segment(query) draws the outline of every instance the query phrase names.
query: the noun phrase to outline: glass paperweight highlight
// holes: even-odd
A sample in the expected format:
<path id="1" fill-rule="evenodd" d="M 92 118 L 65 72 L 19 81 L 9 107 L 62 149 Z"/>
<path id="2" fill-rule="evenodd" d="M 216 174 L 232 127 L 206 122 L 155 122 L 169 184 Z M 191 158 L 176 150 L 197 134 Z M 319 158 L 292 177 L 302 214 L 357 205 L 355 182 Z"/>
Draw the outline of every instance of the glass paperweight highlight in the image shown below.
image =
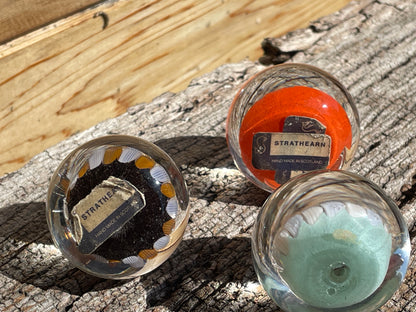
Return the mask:
<path id="1" fill-rule="evenodd" d="M 47 222 L 55 244 L 69 261 L 80 269 L 90 274 L 104 278 L 119 279 L 131 278 L 151 271 L 164 262 L 175 250 L 182 239 L 189 216 L 187 189 L 183 177 L 171 158 L 157 146 L 139 138 L 119 135 L 102 137 L 88 142 L 71 152 L 55 171 L 50 183 L 47 201 Z"/>
<path id="2" fill-rule="evenodd" d="M 230 151 L 236 165 L 245 176 L 260 188 L 271 192 L 294 176 L 310 171 L 326 169 L 346 169 L 352 160 L 359 140 L 359 122 L 358 113 L 352 98 L 343 85 L 331 75 L 313 66 L 302 64 L 284 64 L 267 68 L 247 81 L 237 94 L 229 110 L 226 127 L 227 140 Z"/>
<path id="3" fill-rule="evenodd" d="M 290 312 L 323 312 L 334 311 L 363 312 L 375 311 L 387 301 L 399 287 L 406 273 L 410 252 L 410 241 L 406 224 L 397 206 L 381 189 L 371 182 L 350 172 L 325 170 L 303 174 L 292 179 L 271 195 L 265 203 L 257 219 L 252 239 L 252 249 L 255 269 L 261 283 L 271 298 L 284 310 Z"/>

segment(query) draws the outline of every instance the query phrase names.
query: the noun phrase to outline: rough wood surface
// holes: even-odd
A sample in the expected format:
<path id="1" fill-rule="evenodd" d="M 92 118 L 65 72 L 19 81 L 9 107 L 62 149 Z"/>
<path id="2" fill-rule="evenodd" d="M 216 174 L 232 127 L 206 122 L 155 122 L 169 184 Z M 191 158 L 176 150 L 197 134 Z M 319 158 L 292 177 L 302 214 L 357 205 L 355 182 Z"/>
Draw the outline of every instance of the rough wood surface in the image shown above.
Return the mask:
<path id="1" fill-rule="evenodd" d="M 86 129 L 105 119 L 117 116 L 125 112 L 127 108 L 140 102 L 149 101 L 164 92 L 183 90 L 191 79 L 226 63 L 239 61 L 248 56 L 254 59 L 261 55 L 260 41 L 267 36 L 279 36 L 293 29 L 307 26 L 310 20 L 329 14 L 344 6 L 350 0 L 231 0 L 227 1 L 209 0 L 155 0 L 149 1 L 107 0 L 0 46 L 0 162 L 0 176 L 7 172 L 17 170 L 33 156 L 73 134 Z M 37 2 L 30 1 L 33 7 L 44 2 L 37 0 Z M 58 1 L 54 0 L 48 5 L 55 6 Z M 20 0 L 13 5 L 23 4 Z M 61 0 L 65 3 L 74 2 Z"/>
<path id="2" fill-rule="evenodd" d="M 264 67 L 257 63 L 246 61 L 225 65 L 206 75 L 194 80 L 185 91 L 175 94 L 166 92 L 148 104 L 134 106 L 121 116 L 101 123 L 64 141 L 33 158 L 25 167 L 0 179 L 0 310 L 9 311 L 230 311 L 279 311 L 260 286 L 253 271 L 250 250 L 250 233 L 259 208 L 268 195 L 249 183 L 236 169 L 228 152 L 224 135 L 225 118 L 231 99 L 243 81 Z M 49 177 L 66 154 L 75 147 L 92 138 L 113 133 L 136 135 L 156 143 L 170 154 L 180 167 L 189 186 L 191 198 L 191 220 L 182 243 L 172 257 L 157 270 L 145 276 L 128 281 L 103 280 L 88 276 L 70 265 L 52 244 L 45 220 L 45 196 Z M 332 73 L 343 82 L 355 98 L 361 118 L 361 141 L 351 170 L 367 177 L 382 187 L 399 205 L 407 221 L 415 248 L 416 191 L 416 92 L 414 87 L 416 72 L 416 2 L 403 0 L 367 0 L 353 3 L 340 12 L 318 21 L 306 29 L 289 34 L 283 38 L 266 40 L 265 47 L 281 55 L 267 55 L 262 60 L 269 61 L 290 56 L 292 61 L 314 64 Z M 410 267 L 404 283 L 389 302 L 378 311 L 410 312 L 416 309 L 416 273 L 415 252 L 411 254 Z"/>

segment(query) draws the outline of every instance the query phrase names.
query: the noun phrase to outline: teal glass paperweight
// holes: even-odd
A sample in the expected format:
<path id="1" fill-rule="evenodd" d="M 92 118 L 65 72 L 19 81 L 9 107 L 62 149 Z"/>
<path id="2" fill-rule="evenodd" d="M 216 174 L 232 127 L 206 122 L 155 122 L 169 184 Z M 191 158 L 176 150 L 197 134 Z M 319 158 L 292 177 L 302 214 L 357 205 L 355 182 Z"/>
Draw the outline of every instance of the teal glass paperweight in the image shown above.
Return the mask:
<path id="1" fill-rule="evenodd" d="M 362 311 L 374 311 L 388 301 L 403 281 L 408 266 L 410 251 L 410 241 L 407 226 L 396 204 L 375 184 L 355 174 L 343 171 L 315 171 L 293 178 L 272 194 L 265 203 L 257 219 L 252 239 L 252 248 L 255 270 L 262 285 L 271 298 L 284 310 L 289 312 Z"/>

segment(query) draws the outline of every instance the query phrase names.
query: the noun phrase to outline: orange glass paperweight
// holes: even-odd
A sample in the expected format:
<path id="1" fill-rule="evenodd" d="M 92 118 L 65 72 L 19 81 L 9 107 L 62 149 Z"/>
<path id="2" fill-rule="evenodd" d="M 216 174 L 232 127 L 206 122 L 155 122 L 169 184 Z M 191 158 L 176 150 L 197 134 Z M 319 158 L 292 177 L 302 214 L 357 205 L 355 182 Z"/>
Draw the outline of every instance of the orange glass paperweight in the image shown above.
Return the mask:
<path id="1" fill-rule="evenodd" d="M 358 113 L 352 98 L 344 86 L 331 75 L 313 66 L 302 64 L 284 64 L 268 68 L 251 78 L 238 92 L 229 110 L 226 127 L 228 147 L 237 166 L 246 177 L 259 187 L 270 192 L 274 190 L 294 176 L 310 171 L 322 169 L 334 170 L 347 168 L 351 162 L 359 140 L 359 122 Z"/>

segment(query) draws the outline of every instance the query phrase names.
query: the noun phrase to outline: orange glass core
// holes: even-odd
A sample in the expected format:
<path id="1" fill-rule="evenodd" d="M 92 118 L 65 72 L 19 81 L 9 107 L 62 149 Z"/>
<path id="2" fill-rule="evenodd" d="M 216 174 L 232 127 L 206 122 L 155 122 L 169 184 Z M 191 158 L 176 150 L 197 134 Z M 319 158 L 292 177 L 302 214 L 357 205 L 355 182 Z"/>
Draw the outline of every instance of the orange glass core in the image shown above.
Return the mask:
<path id="1" fill-rule="evenodd" d="M 264 170 L 255 168 L 252 162 L 253 138 L 255 134 L 264 132 L 271 133 L 282 132 L 286 118 L 289 116 L 297 116 L 315 119 L 325 127 L 325 134 L 331 138 L 331 142 L 328 169 L 339 169 L 340 163 L 342 159 L 341 155 L 345 148 L 351 149 L 352 135 L 351 125 L 345 111 L 341 105 L 336 100 L 326 93 L 314 88 L 303 86 L 294 86 L 277 90 L 269 93 L 255 103 L 247 112 L 242 121 L 239 134 L 239 141 L 242 159 L 246 166 L 256 178 L 273 188 L 278 188 L 279 184 L 275 179 L 275 170 Z"/>

